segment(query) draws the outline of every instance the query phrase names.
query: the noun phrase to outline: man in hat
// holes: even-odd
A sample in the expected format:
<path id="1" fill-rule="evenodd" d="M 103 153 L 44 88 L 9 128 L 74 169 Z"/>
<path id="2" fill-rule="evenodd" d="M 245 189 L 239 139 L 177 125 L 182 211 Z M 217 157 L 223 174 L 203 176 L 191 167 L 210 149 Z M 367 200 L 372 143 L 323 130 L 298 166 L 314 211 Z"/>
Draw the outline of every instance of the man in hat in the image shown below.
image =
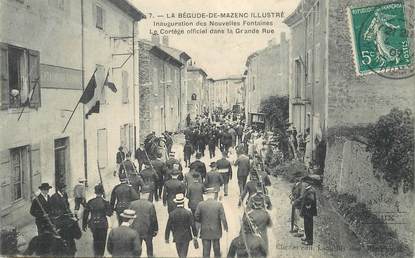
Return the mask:
<path id="1" fill-rule="evenodd" d="M 103 185 L 99 184 L 94 187 L 96 197 L 87 202 L 85 208 L 83 216 L 82 227 L 83 231 L 86 231 L 86 228 L 89 227 L 92 233 L 93 239 L 93 248 L 95 257 L 101 257 L 104 255 L 105 249 L 108 226 L 107 215 L 109 218 L 112 214 L 112 210 L 109 202 L 103 198 L 104 190 Z"/>
<path id="2" fill-rule="evenodd" d="M 119 170 L 119 175 L 120 179 L 122 176 L 128 177 L 127 178 L 131 185 L 132 184 L 136 191 L 138 191 L 138 186 L 139 188 L 140 181 L 136 167 L 134 163 L 132 162 L 131 157 L 131 152 L 129 152 L 126 154 L 126 158 L 121 164 Z"/>
<path id="3" fill-rule="evenodd" d="M 208 146 L 210 159 L 211 159 L 215 157 L 215 152 L 218 141 L 217 136 L 214 131 L 213 129 L 211 133 L 208 137 Z"/>
<path id="4" fill-rule="evenodd" d="M 267 257 L 267 252 L 266 245 L 263 239 L 253 231 L 252 227 L 244 223 L 243 225 L 239 236 L 233 239 L 229 248 L 227 258 L 234 258 L 235 256 L 239 258 L 247 258 L 252 257 L 259 258 L 263 258 Z"/>
<path id="5" fill-rule="evenodd" d="M 187 168 L 190 164 L 191 156 L 192 156 L 194 152 L 194 148 L 193 144 L 189 141 L 186 141 L 186 142 L 183 148 L 184 160 Z"/>
<path id="6" fill-rule="evenodd" d="M 201 161 L 202 154 L 199 152 L 197 152 L 196 155 L 196 160 L 191 163 L 189 167 L 189 168 L 194 170 L 199 173 L 203 181 L 205 179 L 206 175 L 206 167 L 205 163 Z"/>
<path id="7" fill-rule="evenodd" d="M 81 204 L 85 209 L 86 202 L 85 191 L 85 185 L 86 179 L 81 177 L 81 178 L 78 179 L 78 184 L 76 184 L 74 188 L 73 195 L 75 201 L 75 205 L 74 209 L 75 217 L 78 218 L 78 212 Z"/>
<path id="8" fill-rule="evenodd" d="M 302 190 L 302 186 L 303 182 L 301 180 L 296 182 L 293 186 L 291 190 L 290 196 L 290 200 L 292 205 L 291 214 L 291 226 L 290 233 L 297 233 L 302 230 L 300 225 L 299 224 L 299 217 L 298 217 L 301 206 L 301 198 L 300 200 Z"/>
<path id="9" fill-rule="evenodd" d="M 222 177 L 220 173 L 219 174 L 217 170 L 217 166 L 216 162 L 211 162 L 210 167 L 211 167 L 211 171 L 208 172 L 204 184 L 205 184 L 205 188 L 213 188 L 216 190 L 215 194 L 215 198 L 217 199 L 219 194 L 217 193 L 220 191 L 220 187 L 222 186 L 224 182 Z"/>
<path id="10" fill-rule="evenodd" d="M 221 202 L 215 200 L 215 195 L 217 194 L 217 190 L 214 188 L 207 188 L 205 194 L 204 201 L 200 202 L 197 207 L 195 214 L 195 220 L 201 224 L 200 233 L 200 238 L 202 239 L 203 249 L 203 257 L 210 257 L 210 251 L 213 244 L 214 256 L 216 257 L 221 257 L 220 246 L 220 239 L 222 236 L 222 224 L 225 231 L 228 232 L 228 226 L 225 213 L 224 208 Z"/>
<path id="11" fill-rule="evenodd" d="M 250 162 L 249 158 L 245 153 L 241 153 L 237 159 L 234 164 L 238 167 L 237 172 L 238 185 L 239 187 L 240 193 L 241 195 L 245 187 L 250 170 Z"/>
<path id="12" fill-rule="evenodd" d="M 244 223 L 248 223 L 255 228 L 257 232 L 265 242 L 266 246 L 267 254 L 268 252 L 268 242 L 267 229 L 272 226 L 272 222 L 271 218 L 269 214 L 265 209 L 265 201 L 263 197 L 259 195 L 255 195 L 251 197 L 250 206 L 250 210 L 244 214 L 243 221 Z"/>
<path id="13" fill-rule="evenodd" d="M 202 178 L 199 172 L 197 172 L 192 168 L 191 168 L 188 173 L 186 173 L 184 177 L 184 181 L 188 189 L 189 187 L 189 186 L 195 182 L 195 178 L 201 183 L 203 182 Z"/>
<path id="14" fill-rule="evenodd" d="M 318 215 L 317 214 L 317 207 L 316 194 L 314 190 L 311 185 L 307 183 L 305 190 L 301 198 L 302 198 L 301 207 L 301 211 L 300 215 L 304 218 L 304 226 L 305 238 L 302 238 L 303 244 L 306 245 L 313 245 L 313 217 Z"/>
<path id="15" fill-rule="evenodd" d="M 135 152 L 135 158 L 138 162 L 139 166 L 139 170 L 137 171 L 141 172 L 142 168 L 143 165 L 145 160 L 147 159 L 147 155 L 144 148 L 144 144 L 142 143 L 140 143 L 140 144 L 136 151 Z"/>
<path id="16" fill-rule="evenodd" d="M 179 175 L 179 180 L 183 180 L 183 172 L 182 174 L 183 168 L 179 160 L 175 158 L 175 152 L 171 152 L 169 155 L 169 159 L 166 161 L 167 171 L 167 176 L 166 180 L 170 179 L 171 177 L 171 173 L 172 169 L 176 169 L 179 170 L 180 174 Z"/>
<path id="17" fill-rule="evenodd" d="M 113 228 L 110 232 L 108 238 L 107 245 L 107 249 L 110 254 L 114 257 L 132 257 L 139 256 L 141 252 L 141 247 L 139 244 L 140 238 L 136 230 L 129 227 L 131 223 L 136 217 L 134 210 L 125 209 L 120 215 L 120 219 L 121 223 L 118 228 Z"/>
<path id="18" fill-rule="evenodd" d="M 201 181 L 200 179 L 200 175 L 196 172 L 192 174 L 192 178 L 193 182 L 189 184 L 188 185 L 186 195 L 189 201 L 188 202 L 188 206 L 191 210 L 193 215 L 194 215 L 198 204 L 202 201 L 203 201 L 204 185 Z"/>
<path id="19" fill-rule="evenodd" d="M 120 226 L 121 222 L 121 218 L 120 216 L 123 211 L 129 207 L 130 203 L 134 200 L 139 199 L 139 195 L 131 185 L 127 184 L 127 178 L 121 178 L 121 180 L 120 184 L 116 185 L 113 190 L 111 194 L 110 203 L 110 205 L 113 211 L 116 211 L 117 217 Z"/>
<path id="20" fill-rule="evenodd" d="M 167 174 L 167 167 L 165 163 L 159 158 L 161 157 L 159 154 L 158 157 L 156 159 L 152 160 L 151 161 L 151 165 L 154 169 L 155 170 L 158 177 L 158 179 L 155 183 L 155 190 L 154 192 L 155 196 L 155 200 L 158 201 L 162 196 L 162 191 L 164 183 L 165 178 Z"/>
<path id="21" fill-rule="evenodd" d="M 53 220 L 54 220 L 65 214 L 71 214 L 71 212 L 69 206 L 68 197 L 66 191 L 66 185 L 63 183 L 59 183 L 56 187 L 56 192 L 51 196 L 49 201 L 50 209 L 50 215 L 52 219 Z"/>
<path id="22" fill-rule="evenodd" d="M 228 184 L 229 182 L 232 178 L 232 168 L 231 164 L 227 159 L 227 153 L 223 152 L 222 153 L 222 158 L 220 159 L 216 162 L 217 170 L 221 176 L 223 180 L 224 190 L 224 196 L 227 196 L 228 194 Z"/>
<path id="23" fill-rule="evenodd" d="M 123 150 L 123 148 L 121 145 L 118 149 L 118 152 L 116 154 L 116 168 L 117 170 L 115 171 L 119 171 L 120 169 L 121 163 L 125 160 L 125 156 L 126 156 Z M 114 171 L 114 175 L 115 177 L 115 173 Z"/>
<path id="24" fill-rule="evenodd" d="M 250 181 L 248 181 L 241 195 L 238 206 L 241 206 L 242 203 L 247 195 L 248 195 L 248 200 L 252 195 L 256 193 L 258 189 L 258 185 L 260 184 L 258 176 L 258 174 L 254 169 L 250 175 Z"/>
<path id="25" fill-rule="evenodd" d="M 189 242 L 193 239 L 197 242 L 196 238 L 198 233 L 197 231 L 192 213 L 184 208 L 184 194 L 180 193 L 176 195 L 174 201 L 177 206 L 169 215 L 166 227 L 165 234 L 165 239 L 166 243 L 169 243 L 170 230 L 173 234 L 173 241 L 176 245 L 177 255 L 178 253 L 179 258 L 183 258 L 187 257 L 188 250 L 189 246 Z"/>
<path id="26" fill-rule="evenodd" d="M 38 187 L 40 190 L 40 194 L 35 197 L 32 202 L 30 210 L 30 214 L 34 217 L 38 232 L 38 235 L 42 234 L 45 230 L 51 227 L 49 218 L 48 217 L 50 211 L 49 202 L 49 197 L 48 193 L 49 191 L 52 187 L 47 183 L 43 183 Z"/>
<path id="27" fill-rule="evenodd" d="M 163 198 L 163 205 L 168 207 L 168 211 L 169 213 L 174 210 L 176 206 L 173 200 L 175 198 L 176 194 L 180 193 L 185 194 L 186 190 L 186 186 L 184 182 L 180 181 L 178 178 L 180 174 L 179 170 L 175 168 L 171 170 L 171 179 L 167 180 L 164 185 Z"/>
<path id="28" fill-rule="evenodd" d="M 159 181 L 159 177 L 156 171 L 154 170 L 150 161 L 146 160 L 145 164 L 145 168 L 141 171 L 140 175 L 142 179 L 143 183 L 143 187 L 147 187 L 150 191 L 149 196 L 149 201 L 153 202 L 154 194 L 156 190 L 156 183 Z M 158 195 L 157 198 L 158 200 Z"/>
<path id="29" fill-rule="evenodd" d="M 158 230 L 158 223 L 157 216 L 154 204 L 150 200 L 149 202 L 149 197 L 152 192 L 151 188 L 147 186 L 143 188 L 141 194 L 141 199 L 136 200 L 131 202 L 129 209 L 134 210 L 136 214 L 136 217 L 131 224 L 131 228 L 137 231 L 140 239 L 139 242 L 140 248 L 143 240 L 145 241 L 147 250 L 147 257 L 154 257 L 153 250 L 153 237 L 157 236 Z M 139 256 L 142 254 L 140 252 Z"/>

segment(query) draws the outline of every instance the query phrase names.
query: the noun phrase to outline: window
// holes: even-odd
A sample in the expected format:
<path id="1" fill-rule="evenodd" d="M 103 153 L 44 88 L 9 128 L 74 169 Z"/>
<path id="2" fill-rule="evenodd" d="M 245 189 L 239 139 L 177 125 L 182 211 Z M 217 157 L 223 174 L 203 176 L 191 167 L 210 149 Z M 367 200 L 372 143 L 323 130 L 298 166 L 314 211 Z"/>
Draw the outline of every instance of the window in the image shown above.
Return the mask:
<path id="1" fill-rule="evenodd" d="M 307 53 L 306 63 L 307 69 L 307 83 L 311 83 L 312 81 L 312 77 L 314 68 L 314 64 L 312 54 L 312 49 L 309 49 Z"/>
<path id="2" fill-rule="evenodd" d="M 253 76 L 252 79 L 252 90 L 255 91 L 255 76 Z"/>
<path id="3" fill-rule="evenodd" d="M 104 127 L 104 129 L 98 129 L 97 132 L 97 151 L 98 155 L 97 159 L 98 159 L 99 168 L 104 168 L 107 166 L 108 160 L 108 152 L 107 135 L 107 131 Z"/>
<path id="4" fill-rule="evenodd" d="M 55 159 L 55 185 L 62 184 L 66 184 L 66 179 L 70 173 L 69 172 L 69 138 L 67 137 L 65 138 L 56 139 L 54 143 Z"/>
<path id="5" fill-rule="evenodd" d="M 123 70 L 122 73 L 122 103 L 124 104 L 129 103 L 129 94 L 128 89 L 129 91 L 128 82 L 128 72 Z"/>
<path id="6" fill-rule="evenodd" d="M 314 77 L 316 82 L 318 82 L 320 79 L 320 61 L 320 44 L 318 43 L 315 48 L 315 61 L 314 61 L 316 69 L 314 69 Z"/>
<path id="7" fill-rule="evenodd" d="M 40 89 L 39 52 L 37 51 L 26 49 L 16 47 L 2 43 L 0 43 L 0 72 L 1 104 L 1 109 L 16 108 L 25 105 L 36 108 L 40 106 Z"/>
<path id="8" fill-rule="evenodd" d="M 320 20 L 320 4 L 318 1 L 315 6 L 315 23 L 318 24 L 319 24 Z"/>
<path id="9" fill-rule="evenodd" d="M 98 5 L 95 6 L 96 10 L 96 28 L 103 30 L 104 28 L 104 11 L 102 7 Z"/>
<path id="10" fill-rule="evenodd" d="M 300 98 L 301 96 L 301 89 L 302 73 L 302 69 L 300 60 L 295 60 L 295 85 L 294 83 L 295 90 L 295 96 L 296 98 Z"/>
<path id="11" fill-rule="evenodd" d="M 166 82 L 171 82 L 172 80 L 172 74 L 171 67 L 167 65 L 166 68 Z"/>
<path id="12" fill-rule="evenodd" d="M 28 168 L 28 154 L 27 156 L 28 151 L 27 146 L 23 146 L 25 147 L 21 147 L 15 148 L 10 150 L 11 164 L 11 201 L 13 202 L 22 199 L 24 196 L 24 182 L 25 174 L 27 174 Z"/>

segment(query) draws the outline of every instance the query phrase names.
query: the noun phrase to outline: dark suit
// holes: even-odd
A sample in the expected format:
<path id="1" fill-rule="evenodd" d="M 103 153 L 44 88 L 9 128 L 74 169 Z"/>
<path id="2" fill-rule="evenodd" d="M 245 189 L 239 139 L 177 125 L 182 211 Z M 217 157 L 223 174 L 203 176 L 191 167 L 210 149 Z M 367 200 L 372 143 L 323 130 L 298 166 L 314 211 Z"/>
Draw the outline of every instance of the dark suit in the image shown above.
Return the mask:
<path id="1" fill-rule="evenodd" d="M 176 244 L 176 248 L 179 258 L 187 257 L 189 243 L 192 239 L 192 234 L 195 238 L 197 236 L 197 232 L 193 216 L 191 212 L 187 210 L 183 207 L 178 207 L 170 213 L 166 227 L 165 234 L 165 239 L 168 240 L 171 230 L 173 233 L 173 240 Z"/>
<path id="2" fill-rule="evenodd" d="M 232 168 L 231 164 L 226 158 L 222 158 L 217 161 L 217 169 L 219 173 L 222 177 L 224 186 L 224 192 L 226 196 L 228 193 L 228 184 L 230 179 L 232 179 Z"/>
<path id="3" fill-rule="evenodd" d="M 242 193 L 244 188 L 246 184 L 247 179 L 250 171 L 250 161 L 248 157 L 245 154 L 241 154 L 235 162 L 235 165 L 238 167 L 237 172 L 238 183 L 239 187 L 240 193 Z"/>
<path id="4" fill-rule="evenodd" d="M 168 211 L 169 213 L 175 209 L 176 205 L 173 200 L 175 198 L 176 194 L 181 193 L 185 194 L 186 192 L 186 188 L 185 184 L 177 179 L 171 179 L 167 181 L 166 181 L 164 186 L 163 197 L 163 204 L 168 206 Z"/>
<path id="5" fill-rule="evenodd" d="M 316 194 L 313 188 L 309 187 L 308 189 L 306 188 L 303 194 L 301 206 L 301 211 L 300 215 L 303 216 L 304 220 L 304 231 L 306 239 L 306 241 L 312 244 L 313 242 L 313 217 L 317 215 L 317 211 Z"/>
<path id="6" fill-rule="evenodd" d="M 157 160 L 152 160 L 151 163 L 156 172 L 158 176 L 158 180 L 156 181 L 155 188 L 155 199 L 157 202 L 160 198 L 161 200 L 163 186 L 164 184 L 164 179 L 166 176 L 167 172 L 167 168 L 166 163 L 159 159 L 155 159 Z"/>
<path id="7" fill-rule="evenodd" d="M 108 222 L 106 216 L 112 216 L 112 210 L 109 202 L 101 197 L 97 197 L 88 201 L 84 210 L 82 226 L 85 230 L 88 224 L 93 236 L 93 242 L 94 256 L 103 256 L 105 251 L 105 247 L 108 227 Z"/>
<path id="8" fill-rule="evenodd" d="M 262 239 L 264 240 L 267 252 L 268 252 L 268 243 L 267 228 L 272 226 L 272 223 L 271 218 L 269 214 L 266 210 L 262 209 L 253 209 L 248 212 L 248 215 L 250 219 L 250 220 L 255 226 Z M 245 224 L 247 219 L 246 214 L 244 214 L 243 220 Z"/>
<path id="9" fill-rule="evenodd" d="M 216 191 L 219 191 L 224 182 L 222 177 L 217 171 L 213 171 L 213 170 L 209 172 L 208 172 L 204 183 L 206 188 L 215 188 Z"/>
<path id="10" fill-rule="evenodd" d="M 110 232 L 108 237 L 107 248 L 108 252 L 114 257 L 129 257 L 138 256 L 141 252 L 141 246 L 139 246 L 139 236 L 137 232 L 129 227 L 122 225 L 117 228 L 113 228 Z"/>
<path id="11" fill-rule="evenodd" d="M 204 180 L 206 176 L 206 168 L 205 164 L 201 161 L 199 160 L 195 160 L 197 161 L 192 162 L 189 167 L 190 169 L 194 169 L 196 171 L 200 174 L 202 179 Z"/>
<path id="12" fill-rule="evenodd" d="M 120 215 L 123 211 L 129 207 L 131 201 L 138 199 L 139 199 L 139 195 L 138 194 L 132 187 L 125 183 L 121 183 L 114 187 L 114 188 L 111 194 L 110 205 L 113 210 L 116 211 L 119 224 L 121 224 L 120 219 Z"/>
<path id="13" fill-rule="evenodd" d="M 60 194 L 57 192 L 51 196 L 49 200 L 50 213 L 51 219 L 55 219 L 65 214 L 67 214 L 71 213 L 69 206 L 68 197 L 66 193 L 62 193 Z"/>
<path id="14" fill-rule="evenodd" d="M 195 221 L 201 223 L 200 238 L 202 239 L 203 247 L 203 257 L 209 257 L 210 255 L 211 246 L 213 243 L 213 248 L 215 257 L 220 257 L 220 243 L 219 241 L 222 236 L 222 223 L 225 231 L 228 231 L 228 227 L 226 217 L 223 206 L 221 202 L 214 200 L 210 199 L 205 201 L 200 202 L 196 209 L 195 216 Z"/>
<path id="15" fill-rule="evenodd" d="M 33 199 L 30 210 L 30 214 L 34 217 L 35 217 L 35 222 L 37 227 L 38 233 L 38 235 L 41 235 L 44 231 L 50 227 L 49 223 L 47 218 L 43 216 L 48 215 L 50 211 L 49 202 L 42 194 L 40 194 L 34 199 Z M 42 209 L 46 212 L 46 214 L 45 215 Z M 48 195 L 47 197 L 49 199 L 50 199 Z M 42 208 L 41 209 L 40 204 L 42 207 Z"/>
<path id="16" fill-rule="evenodd" d="M 154 193 L 156 189 L 156 183 L 159 179 L 159 178 L 156 171 L 154 169 L 150 168 L 144 168 L 140 173 L 144 183 L 144 186 L 148 187 L 151 191 L 149 198 L 149 199 L 152 203 L 153 199 Z"/>
<path id="17" fill-rule="evenodd" d="M 185 182 L 187 186 L 188 187 L 195 182 L 195 178 L 193 176 L 195 173 L 198 177 L 197 176 L 197 181 L 201 183 L 203 182 L 202 178 L 198 172 L 191 170 L 187 173 L 186 173 L 184 178 L 185 180 Z"/>
<path id="18" fill-rule="evenodd" d="M 152 241 L 153 237 L 157 234 L 158 230 L 158 223 L 156 211 L 153 203 L 148 200 L 139 199 L 134 201 L 130 204 L 129 208 L 135 211 L 137 216 L 134 220 L 131 226 L 132 229 L 136 230 L 139 235 L 140 239 L 139 243 L 141 248 L 141 246 L 143 239 L 146 243 L 147 251 L 147 257 L 153 257 L 153 245 Z"/>
<path id="19" fill-rule="evenodd" d="M 265 243 L 259 236 L 249 233 L 245 233 L 245 242 L 243 236 L 241 235 L 232 240 L 229 249 L 227 256 L 229 258 L 234 258 L 235 256 L 238 258 L 246 258 L 250 257 L 261 258 L 266 258 L 267 254 Z M 249 257 L 247 248 L 248 246 L 250 256 Z"/>
<path id="20" fill-rule="evenodd" d="M 188 186 L 188 190 L 186 196 L 189 199 L 188 206 L 191 210 L 194 216 L 196 209 L 198 205 L 203 199 L 204 185 L 200 182 L 194 182 Z"/>

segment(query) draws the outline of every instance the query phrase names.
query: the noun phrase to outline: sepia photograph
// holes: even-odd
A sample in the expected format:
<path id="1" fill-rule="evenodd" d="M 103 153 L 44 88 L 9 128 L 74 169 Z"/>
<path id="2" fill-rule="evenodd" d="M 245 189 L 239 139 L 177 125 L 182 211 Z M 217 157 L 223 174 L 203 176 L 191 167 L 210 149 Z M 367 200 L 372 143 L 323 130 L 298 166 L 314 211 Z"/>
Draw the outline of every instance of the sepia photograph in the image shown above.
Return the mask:
<path id="1" fill-rule="evenodd" d="M 415 26 L 415 0 L 52 0 L 0 0 L 0 257 L 145 257 L 310 258 L 347 258 L 351 257 L 414 258 L 415 237 L 414 178 Z"/>

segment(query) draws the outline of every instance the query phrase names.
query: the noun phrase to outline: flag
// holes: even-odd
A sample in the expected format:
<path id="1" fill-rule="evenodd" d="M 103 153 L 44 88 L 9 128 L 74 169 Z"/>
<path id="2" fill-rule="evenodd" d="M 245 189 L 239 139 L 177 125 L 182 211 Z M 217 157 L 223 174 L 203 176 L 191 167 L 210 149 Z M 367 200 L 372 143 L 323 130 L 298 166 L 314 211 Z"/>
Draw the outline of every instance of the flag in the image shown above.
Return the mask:
<path id="1" fill-rule="evenodd" d="M 79 101 L 79 102 L 84 104 L 86 113 L 85 116 L 88 120 L 88 116 L 93 113 L 99 113 L 100 109 L 100 100 L 102 92 L 97 86 L 96 80 L 95 77 L 95 71 L 88 83 L 86 88 L 83 93 Z"/>
<path id="2" fill-rule="evenodd" d="M 104 84 L 104 86 L 108 86 L 115 94 L 117 91 L 117 89 L 114 83 L 113 82 L 109 82 L 108 79 L 109 75 L 109 71 L 108 70 Z"/>

